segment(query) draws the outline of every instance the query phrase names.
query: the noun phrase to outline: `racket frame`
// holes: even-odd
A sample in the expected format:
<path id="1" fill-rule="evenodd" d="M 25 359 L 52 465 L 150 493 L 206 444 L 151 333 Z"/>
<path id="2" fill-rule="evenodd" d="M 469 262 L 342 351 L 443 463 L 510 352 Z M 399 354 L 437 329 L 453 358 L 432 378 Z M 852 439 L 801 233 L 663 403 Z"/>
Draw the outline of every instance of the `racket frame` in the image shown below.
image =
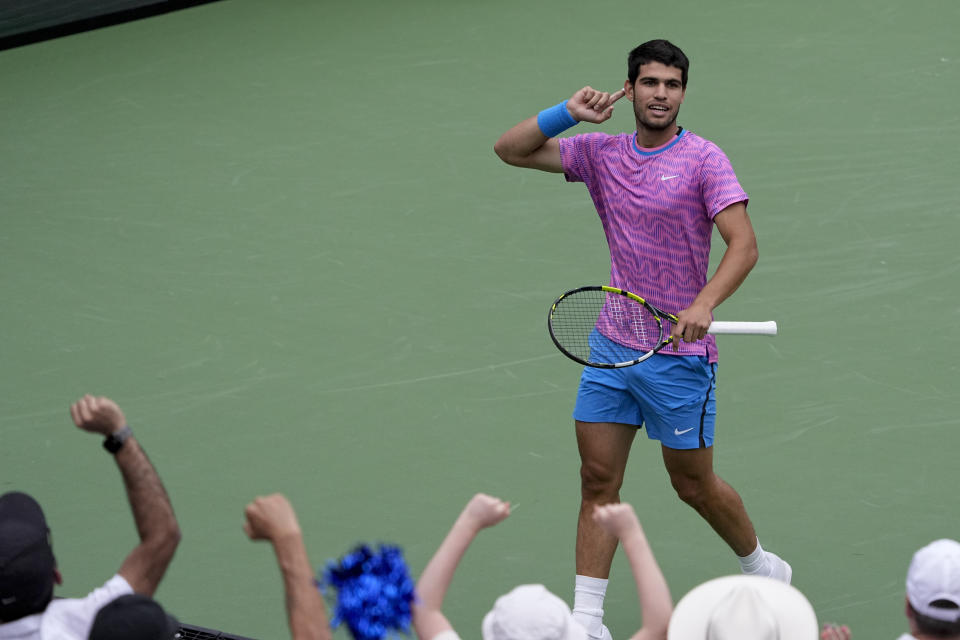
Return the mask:
<path id="1" fill-rule="evenodd" d="M 571 359 L 586 366 L 611 369 L 631 366 L 639 363 L 651 357 L 672 341 L 672 337 L 664 338 L 663 318 L 673 323 L 678 322 L 676 317 L 657 308 L 638 295 L 628 291 L 607 285 L 598 286 L 594 285 L 579 287 L 566 292 L 557 298 L 551 306 L 548 315 L 548 330 L 551 338 L 558 350 Z M 569 297 L 585 291 L 599 291 L 623 296 L 638 303 L 647 309 L 655 319 L 660 333 L 656 347 L 644 353 L 640 357 L 627 361 L 616 363 L 604 363 L 592 362 L 579 357 L 567 350 L 558 339 L 554 332 L 553 321 L 554 314 L 559 304 Z"/>
<path id="2" fill-rule="evenodd" d="M 659 309 L 640 296 L 629 291 L 606 285 L 595 285 L 575 288 L 564 293 L 555 300 L 548 314 L 548 330 L 551 338 L 557 348 L 566 356 L 583 365 L 598 368 L 620 368 L 635 365 L 651 357 L 673 341 L 673 335 L 664 338 L 663 320 L 666 320 L 675 326 L 678 322 L 676 315 Z M 558 305 L 567 298 L 583 291 L 599 291 L 623 296 L 640 304 L 647 309 L 656 320 L 660 333 L 657 346 L 635 359 L 618 363 L 601 363 L 591 362 L 577 356 L 566 349 L 554 334 L 553 317 Z M 714 321 L 708 330 L 709 334 L 743 334 L 775 336 L 779 332 L 776 321 L 750 322 L 726 321 Z"/>

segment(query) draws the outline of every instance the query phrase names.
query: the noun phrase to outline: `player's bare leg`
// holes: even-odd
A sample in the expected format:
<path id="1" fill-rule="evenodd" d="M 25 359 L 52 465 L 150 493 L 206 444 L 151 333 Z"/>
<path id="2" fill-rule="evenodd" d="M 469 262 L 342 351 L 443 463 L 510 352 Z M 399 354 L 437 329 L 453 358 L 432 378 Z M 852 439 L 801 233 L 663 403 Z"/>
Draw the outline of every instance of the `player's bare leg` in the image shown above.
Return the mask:
<path id="1" fill-rule="evenodd" d="M 618 502 L 630 448 L 637 431 L 636 426 L 613 423 L 589 423 L 576 421 L 576 432 L 581 461 L 581 503 L 577 531 L 576 554 L 576 569 L 578 574 L 607 579 L 618 540 L 603 531 L 592 519 L 594 506 Z"/>
<path id="2" fill-rule="evenodd" d="M 679 498 L 695 509 L 713 528 L 738 556 L 745 556 L 754 550 L 756 543 L 756 533 L 740 497 L 734 489 L 713 472 L 713 448 L 679 450 L 662 447 L 664 462 L 672 484 Z"/>
<path id="3" fill-rule="evenodd" d="M 696 510 L 732 549 L 740 559 L 745 572 L 766 574 L 789 583 L 793 569 L 776 555 L 762 550 L 753 525 L 738 493 L 713 471 L 713 447 L 688 450 L 679 450 L 662 447 L 664 462 L 674 488 L 681 499 Z"/>
<path id="4" fill-rule="evenodd" d="M 577 578 L 574 603 L 574 618 L 587 629 L 590 638 L 610 639 L 609 631 L 602 625 L 603 601 L 611 564 L 618 542 L 616 538 L 607 534 L 592 519 L 594 506 L 618 502 L 630 448 L 637 431 L 636 426 L 614 423 L 592 423 L 576 421 L 576 432 L 581 461 L 581 504 L 578 521 L 576 545 L 576 568 Z"/>

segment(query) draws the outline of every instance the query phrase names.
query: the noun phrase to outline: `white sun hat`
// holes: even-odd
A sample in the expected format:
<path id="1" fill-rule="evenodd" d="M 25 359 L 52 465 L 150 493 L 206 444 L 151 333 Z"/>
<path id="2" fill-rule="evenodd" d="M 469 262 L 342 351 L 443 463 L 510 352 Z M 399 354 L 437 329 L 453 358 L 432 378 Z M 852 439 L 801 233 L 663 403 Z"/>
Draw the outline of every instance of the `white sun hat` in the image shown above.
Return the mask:
<path id="1" fill-rule="evenodd" d="M 530 584 L 519 586 L 497 599 L 492 610 L 485 617 L 482 624 L 482 640 L 587 640 L 587 632 L 573 617 L 570 608 L 564 601 L 540 584 Z"/>
<path id="2" fill-rule="evenodd" d="M 745 575 L 736 575 L 714 579 L 697 586 L 683 597 L 674 610 L 669 625 L 668 640 L 819 640 L 819 628 L 813 607 L 802 593 L 793 586 L 771 578 Z"/>

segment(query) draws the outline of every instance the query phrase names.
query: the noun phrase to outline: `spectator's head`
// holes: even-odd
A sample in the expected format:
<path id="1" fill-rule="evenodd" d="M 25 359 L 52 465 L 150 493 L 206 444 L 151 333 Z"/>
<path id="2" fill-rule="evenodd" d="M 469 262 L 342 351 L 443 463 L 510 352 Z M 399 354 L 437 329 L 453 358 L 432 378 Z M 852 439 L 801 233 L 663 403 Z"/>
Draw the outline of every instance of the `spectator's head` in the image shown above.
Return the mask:
<path id="1" fill-rule="evenodd" d="M 913 635 L 938 638 L 951 638 L 960 637 L 960 542 L 948 539 L 939 539 L 917 551 L 914 555 L 908 570 L 906 582 L 907 616 L 911 624 Z"/>
<path id="2" fill-rule="evenodd" d="M 668 640 L 806 640 L 819 637 L 819 627 L 812 606 L 799 590 L 785 583 L 769 578 L 754 576 L 739 575 L 718 578 L 699 585 L 683 597 L 674 610 L 669 625 Z"/>
<path id="3" fill-rule="evenodd" d="M 520 585 L 496 600 L 492 610 L 485 617 L 482 624 L 482 640 L 587 640 L 586 630 L 574 620 L 570 609 L 564 601 L 539 584 Z"/>
<path id="4" fill-rule="evenodd" d="M 0 622 L 7 622 L 44 611 L 52 598 L 54 586 L 60 579 L 52 549 L 49 529 L 40 505 L 29 495 L 19 492 L 10 492 L 0 496 Z"/>
<path id="5" fill-rule="evenodd" d="M 105 605 L 98 613 L 93 623 L 88 640 L 129 640 L 134 638 L 138 640 L 171 640 L 176 638 L 179 628 L 179 622 L 164 611 L 158 603 L 150 598 L 139 594 L 133 594 L 120 597 Z"/>

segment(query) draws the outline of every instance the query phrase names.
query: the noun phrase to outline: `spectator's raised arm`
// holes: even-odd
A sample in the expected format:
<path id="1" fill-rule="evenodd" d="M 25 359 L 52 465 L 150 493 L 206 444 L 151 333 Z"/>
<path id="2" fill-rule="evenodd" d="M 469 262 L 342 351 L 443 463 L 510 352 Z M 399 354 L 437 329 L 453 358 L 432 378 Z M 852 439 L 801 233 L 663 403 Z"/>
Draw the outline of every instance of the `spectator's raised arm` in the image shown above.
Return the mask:
<path id="1" fill-rule="evenodd" d="M 108 398 L 86 395 L 69 407 L 74 424 L 82 430 L 107 436 L 104 445 L 114 456 L 121 473 L 139 536 L 140 542 L 125 559 L 118 573 L 126 580 L 135 592 L 152 596 L 168 567 L 179 543 L 181 535 L 169 498 L 155 469 L 128 427 L 124 414 L 115 402 Z"/>
<path id="2" fill-rule="evenodd" d="M 442 632 L 453 630 L 452 626 L 442 612 L 443 601 L 457 567 L 467 549 L 479 531 L 503 521 L 510 513 L 510 503 L 484 494 L 477 494 L 468 503 L 424 570 L 417 584 L 417 597 L 413 609 L 413 622 L 415 630 L 420 640 L 431 640 Z"/>
<path id="3" fill-rule="evenodd" d="M 316 586 L 300 528 L 294 509 L 287 499 L 281 494 L 275 494 L 265 497 L 259 497 L 245 508 L 246 520 L 243 527 L 246 534 L 253 540 L 269 540 L 273 546 L 284 582 L 286 609 L 293 640 L 329 640 L 331 636 L 323 599 Z"/>
<path id="4" fill-rule="evenodd" d="M 663 640 L 667 638 L 667 631 L 673 606 L 667 583 L 658 565 L 634 510 L 629 504 L 620 503 L 597 506 L 594 511 L 594 520 L 608 533 L 618 538 L 628 558 L 636 584 L 643 623 L 643 627 L 632 636 L 632 640 Z"/>

